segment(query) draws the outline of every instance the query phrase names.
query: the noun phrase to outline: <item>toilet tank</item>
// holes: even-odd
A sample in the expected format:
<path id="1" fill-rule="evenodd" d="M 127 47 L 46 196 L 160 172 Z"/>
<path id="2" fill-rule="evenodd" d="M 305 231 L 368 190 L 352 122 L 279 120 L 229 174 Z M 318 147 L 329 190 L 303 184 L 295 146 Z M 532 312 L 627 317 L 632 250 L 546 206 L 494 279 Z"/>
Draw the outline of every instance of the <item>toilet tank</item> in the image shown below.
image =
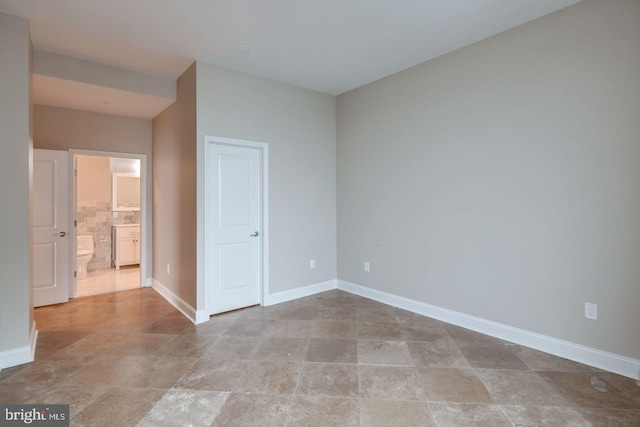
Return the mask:
<path id="1" fill-rule="evenodd" d="M 94 247 L 93 238 L 91 235 L 78 235 L 77 238 L 77 248 L 78 252 L 80 252 L 93 251 Z"/>

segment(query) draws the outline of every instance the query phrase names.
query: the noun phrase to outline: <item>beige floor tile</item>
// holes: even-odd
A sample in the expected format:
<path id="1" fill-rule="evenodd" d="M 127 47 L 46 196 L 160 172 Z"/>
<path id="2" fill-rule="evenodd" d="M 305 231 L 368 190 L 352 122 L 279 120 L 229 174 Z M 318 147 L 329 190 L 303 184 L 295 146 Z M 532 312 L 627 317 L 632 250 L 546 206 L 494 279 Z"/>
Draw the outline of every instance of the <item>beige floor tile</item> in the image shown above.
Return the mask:
<path id="1" fill-rule="evenodd" d="M 425 396 L 422 385 L 415 369 L 407 367 L 375 366 L 359 365 L 360 397 L 374 399 L 399 400 L 424 400 Z"/>
<path id="2" fill-rule="evenodd" d="M 330 339 L 356 339 L 357 335 L 356 328 L 356 324 L 352 322 L 317 321 L 311 335 L 312 338 Z"/>
<path id="3" fill-rule="evenodd" d="M 87 279 L 82 279 L 77 281 L 77 291 L 75 297 L 82 297 L 140 288 L 140 268 L 137 266 L 127 266 L 117 270 L 113 268 L 106 270 L 91 271 L 87 273 Z"/>
<path id="4" fill-rule="evenodd" d="M 195 327 L 151 288 L 138 288 L 127 291 L 77 298 L 68 303 L 33 310 L 41 335 L 35 363 L 0 370 L 0 400 L 22 403 L 69 402 L 75 425 L 135 425 L 144 418 L 142 425 L 181 425 L 320 426 L 433 425 L 445 426 L 466 425 L 528 425 L 579 422 L 580 417 L 596 426 L 640 426 L 640 397 L 634 381 L 376 302 L 336 290 L 268 307 L 255 307 L 210 317 L 209 321 Z M 122 409 L 120 414 L 108 414 L 114 408 Z"/>
<path id="5" fill-rule="evenodd" d="M 405 341 L 405 335 L 403 334 L 402 325 L 398 323 L 357 323 L 357 336 L 358 340 L 369 340 L 384 341 L 388 340 Z"/>
<path id="6" fill-rule="evenodd" d="M 54 354 L 50 356 L 41 358 L 29 364 L 26 364 L 6 379 L 12 382 L 41 383 L 51 383 L 64 382 L 67 378 L 80 370 L 92 360 L 95 356 L 86 354 L 80 355 L 74 355 Z"/>
<path id="7" fill-rule="evenodd" d="M 436 427 L 428 403 L 424 402 L 410 401 L 396 401 L 360 399 L 360 425 L 368 427 L 388 427 L 392 426 L 413 427 Z"/>
<path id="8" fill-rule="evenodd" d="M 277 311 L 277 318 L 284 320 L 307 320 L 309 321 L 316 320 L 319 312 L 319 308 L 315 306 L 311 305 L 302 305 L 300 306 L 288 307 L 281 309 Z"/>
<path id="9" fill-rule="evenodd" d="M 243 387 L 240 383 L 240 379 L 245 369 L 244 361 L 235 360 L 211 360 L 203 358 L 193 365 L 174 386 L 175 389 L 207 390 L 211 391 L 232 392 L 238 392 L 243 391 Z"/>
<path id="10" fill-rule="evenodd" d="M 356 321 L 364 323 L 382 323 L 395 322 L 397 321 L 395 313 L 392 307 L 386 306 L 387 307 L 375 308 L 356 308 Z"/>
<path id="11" fill-rule="evenodd" d="M 70 384 L 90 386 L 108 386 L 117 385 L 126 380 L 133 374 L 142 369 L 143 356 L 127 356 L 107 354 L 102 354 L 94 358 L 80 369 L 64 378 L 62 382 Z"/>
<path id="12" fill-rule="evenodd" d="M 37 360 L 39 355 L 51 354 L 68 346 L 75 343 L 89 334 L 91 333 L 87 331 L 69 331 L 63 330 L 61 331 L 57 331 L 43 332 L 39 333 L 36 350 L 36 358 Z"/>
<path id="13" fill-rule="evenodd" d="M 473 370 L 469 369 L 441 368 L 418 368 L 419 372 L 427 399 L 431 402 L 477 403 L 493 403 L 488 391 L 482 382 Z"/>
<path id="14" fill-rule="evenodd" d="M 457 343 L 486 344 L 504 344 L 505 342 L 499 339 L 486 335 L 450 324 L 445 324 L 444 327 L 447 332 L 453 340 Z"/>
<path id="15" fill-rule="evenodd" d="M 292 402 L 289 416 L 286 425 L 288 427 L 357 427 L 360 425 L 359 420 L 359 406 L 357 400 L 344 398 L 336 398 L 309 396 L 296 396 Z"/>
<path id="16" fill-rule="evenodd" d="M 432 342 L 453 342 L 443 326 L 438 325 L 432 326 L 420 326 L 406 325 L 402 324 L 400 328 L 400 333 L 403 340 L 409 341 Z"/>
<path id="17" fill-rule="evenodd" d="M 262 341 L 262 337 L 240 336 L 228 336 L 224 335 L 219 337 L 209 349 L 205 353 L 202 357 L 211 360 L 244 360 L 251 359 L 259 347 Z"/>
<path id="18" fill-rule="evenodd" d="M 358 363 L 362 365 L 384 365 L 407 366 L 413 366 L 413 360 L 409 352 L 406 341 L 358 341 Z"/>
<path id="19" fill-rule="evenodd" d="M 415 366 L 422 367 L 436 367 L 459 368 L 471 368 L 471 366 L 455 344 L 448 342 L 437 342 L 433 343 L 419 342 L 408 342 L 407 345 L 414 362 Z"/>
<path id="20" fill-rule="evenodd" d="M 70 418 L 74 417 L 85 408 L 100 398 L 108 389 L 107 387 L 99 387 L 63 384 L 55 384 L 50 387 L 41 395 L 38 398 L 39 403 L 48 404 L 70 404 Z"/>
<path id="21" fill-rule="evenodd" d="M 356 320 L 356 312 L 355 308 L 346 307 L 328 307 L 320 309 L 317 316 L 317 320 L 324 321 L 330 321 L 351 322 Z"/>
<path id="22" fill-rule="evenodd" d="M 490 369 L 530 370 L 528 366 L 520 359 L 515 355 L 511 346 L 500 344 L 479 344 L 457 343 L 458 346 L 470 365 L 475 368 Z"/>
<path id="23" fill-rule="evenodd" d="M 595 369 L 585 365 L 566 359 L 525 347 L 519 346 L 514 346 L 514 353 L 530 367 L 533 371 L 555 371 L 578 372 L 593 372 Z"/>
<path id="24" fill-rule="evenodd" d="M 271 337 L 294 338 L 310 338 L 316 321 L 296 320 L 276 320 L 267 335 Z"/>
<path id="25" fill-rule="evenodd" d="M 120 386 L 136 388 L 148 388 L 169 389 L 195 364 L 198 359 L 194 358 L 180 357 L 156 356 L 143 356 L 138 364 L 132 369 L 128 371 L 126 376 L 116 383 Z"/>
<path id="26" fill-rule="evenodd" d="M 140 389 L 119 388 L 110 388 L 93 403 L 84 408 L 77 416 L 72 419 L 72 425 L 80 427 L 100 427 L 127 426 L 136 425 L 155 404 L 166 392 L 166 390 Z"/>
<path id="27" fill-rule="evenodd" d="M 180 426 L 203 427 L 209 427 L 222 408 L 230 393 L 224 393 L 207 391 L 185 390 L 169 390 L 152 408 L 137 425 L 137 427 L 171 427 Z"/>
<path id="28" fill-rule="evenodd" d="M 538 374 L 562 397 L 571 404 L 577 407 L 590 408 L 607 408 L 630 409 L 640 409 L 640 404 L 624 394 L 610 384 L 598 373 L 549 372 L 539 372 Z"/>
<path id="29" fill-rule="evenodd" d="M 241 392 L 261 394 L 294 394 L 299 376 L 302 368 L 302 363 L 270 361 L 245 361 L 243 371 L 236 385 L 236 391 Z"/>
<path id="30" fill-rule="evenodd" d="M 438 426 L 447 427 L 513 427 L 499 406 L 491 405 L 467 404 L 439 403 L 430 403 L 433 416 Z"/>
<path id="31" fill-rule="evenodd" d="M 52 384 L 40 383 L 18 383 L 2 382 L 0 385 L 0 403 L 20 404 L 27 403 L 41 403 L 39 397 L 44 394 L 51 385 Z"/>
<path id="32" fill-rule="evenodd" d="M 306 395 L 332 397 L 359 397 L 358 366 L 354 365 L 344 364 L 305 363 L 298 384 L 296 391 L 296 395 Z"/>
<path id="33" fill-rule="evenodd" d="M 216 318 L 212 317 L 209 321 L 195 326 L 195 333 L 199 335 L 223 335 L 229 327 L 233 324 L 236 319 L 226 318 Z"/>
<path id="34" fill-rule="evenodd" d="M 284 426 L 289 413 L 291 396 L 233 394 L 229 396 L 211 425 L 213 427 L 263 427 Z"/>
<path id="35" fill-rule="evenodd" d="M 584 418 L 586 423 L 590 423 L 591 427 L 633 427 L 640 426 L 640 410 L 614 409 L 592 408 L 576 408 L 576 411 Z"/>
<path id="36" fill-rule="evenodd" d="M 183 333 L 170 342 L 164 349 L 164 355 L 176 357 L 187 357 L 200 358 L 208 352 L 219 337 L 216 335 L 202 335 L 195 333 Z"/>
<path id="37" fill-rule="evenodd" d="M 238 319 L 223 333 L 228 336 L 266 336 L 272 326 L 276 322 L 267 320 Z"/>
<path id="38" fill-rule="evenodd" d="M 534 372 L 529 371 L 507 370 L 482 370 L 478 369 L 475 371 L 489 392 L 494 403 L 504 405 L 548 406 L 565 406 L 569 404 L 562 398 L 543 380 Z"/>
<path id="39" fill-rule="evenodd" d="M 157 320 L 149 325 L 140 332 L 144 333 L 174 334 L 185 332 L 195 332 L 195 327 L 191 321 L 183 317 L 171 317 L 167 318 L 162 318 Z"/>
<path id="40" fill-rule="evenodd" d="M 357 340 L 325 339 L 311 339 L 309 345 L 306 356 L 306 361 L 311 362 L 342 363 L 357 363 Z"/>
<path id="41" fill-rule="evenodd" d="M 520 427 L 558 426 L 567 427 L 582 427 L 589 426 L 587 422 L 580 414 L 570 407 L 546 407 L 510 406 L 503 406 L 502 410 L 513 425 Z"/>
<path id="42" fill-rule="evenodd" d="M 262 341 L 260 346 L 255 353 L 252 358 L 259 360 L 294 361 L 304 361 L 309 343 L 309 339 L 291 338 L 267 337 Z"/>

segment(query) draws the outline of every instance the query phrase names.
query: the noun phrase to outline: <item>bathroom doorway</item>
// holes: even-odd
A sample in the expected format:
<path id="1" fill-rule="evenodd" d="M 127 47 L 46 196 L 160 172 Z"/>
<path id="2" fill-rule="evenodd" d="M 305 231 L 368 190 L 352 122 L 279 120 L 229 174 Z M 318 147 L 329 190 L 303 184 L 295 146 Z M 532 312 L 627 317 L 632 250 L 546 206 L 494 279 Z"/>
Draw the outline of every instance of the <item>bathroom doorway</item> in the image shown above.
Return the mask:
<path id="1" fill-rule="evenodd" d="M 72 211 L 74 215 L 75 235 L 74 267 L 75 275 L 70 297 L 81 297 L 137 288 L 145 285 L 146 235 L 146 156 L 133 154 L 70 150 L 73 168 Z"/>

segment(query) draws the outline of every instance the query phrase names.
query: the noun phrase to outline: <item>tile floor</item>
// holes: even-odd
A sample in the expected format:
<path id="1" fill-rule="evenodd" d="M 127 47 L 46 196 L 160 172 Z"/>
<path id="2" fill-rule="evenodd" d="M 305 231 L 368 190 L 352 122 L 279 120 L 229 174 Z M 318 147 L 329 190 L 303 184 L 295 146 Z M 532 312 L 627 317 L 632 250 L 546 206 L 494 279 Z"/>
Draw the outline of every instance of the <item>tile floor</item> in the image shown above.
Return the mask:
<path id="1" fill-rule="evenodd" d="M 150 288 L 139 289 L 76 299 L 67 304 L 35 309 L 35 314 L 40 334 L 35 362 L 0 371 L 0 402 L 23 403 L 70 403 L 73 426 L 341 426 L 385 427 L 394 426 L 640 426 L 640 387 L 629 379 L 430 319 L 337 290 L 267 308 L 257 307 L 212 318 L 209 322 L 194 326 Z"/>
<path id="2" fill-rule="evenodd" d="M 76 297 L 81 297 L 101 294 L 138 288 L 140 287 L 140 270 L 139 266 L 122 266 L 119 271 L 114 268 L 103 270 L 91 271 L 87 273 L 87 279 L 77 280 L 77 288 Z"/>

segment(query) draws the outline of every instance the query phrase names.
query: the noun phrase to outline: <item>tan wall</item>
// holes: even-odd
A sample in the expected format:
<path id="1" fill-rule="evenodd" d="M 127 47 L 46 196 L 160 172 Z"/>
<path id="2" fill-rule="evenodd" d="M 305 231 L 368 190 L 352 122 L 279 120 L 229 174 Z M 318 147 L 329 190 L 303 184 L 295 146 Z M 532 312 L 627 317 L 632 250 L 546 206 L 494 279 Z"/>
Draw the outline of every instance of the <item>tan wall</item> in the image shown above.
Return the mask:
<path id="1" fill-rule="evenodd" d="M 196 98 L 196 68 L 194 63 L 178 80 L 178 90 L 177 101 L 153 119 L 153 156 L 154 170 L 153 174 L 154 190 L 153 204 L 154 220 L 154 245 L 153 249 L 154 265 L 153 277 L 193 307 L 196 308 Z M 171 264 L 171 272 L 167 274 L 167 264 Z"/>
<path id="2" fill-rule="evenodd" d="M 153 192 L 152 168 L 152 129 L 151 120 L 131 118 L 105 114 L 39 105 L 34 105 L 34 148 L 65 150 L 73 149 L 142 154 L 146 155 L 147 163 L 147 171 L 146 175 L 147 189 L 146 197 L 149 208 L 144 219 L 148 224 L 146 237 L 149 249 L 153 248 L 153 213 L 151 208 Z M 151 277 L 153 259 L 152 250 L 148 250 L 146 261 L 148 267 L 146 276 Z"/>
<path id="3" fill-rule="evenodd" d="M 32 316 L 30 260 L 31 239 L 30 207 L 32 171 L 32 151 L 30 117 L 30 41 L 28 20 L 0 13 L 0 88 L 0 162 L 0 193 L 2 198 L 0 204 L 0 247 L 0 369 L 6 366 L 12 358 L 12 351 L 29 358 L 31 353 L 28 349 Z"/>
<path id="4" fill-rule="evenodd" d="M 257 141 L 269 144 L 269 224 L 270 290 L 271 294 L 322 282 L 336 278 L 336 186 L 335 97 L 223 68 L 197 62 L 197 85 L 198 143 L 201 148 L 205 135 Z M 316 269 L 309 269 L 309 259 L 316 259 Z M 204 163 L 197 166 L 203 169 Z"/>
<path id="5" fill-rule="evenodd" d="M 339 278 L 427 303 L 610 352 L 639 359 L 640 291 L 640 191 L 640 2 L 633 0 L 604 1 L 588 0 L 431 61 L 344 94 L 338 97 L 338 242 Z M 584 319 L 584 302 L 598 303 L 598 322 Z M 371 273 L 363 273 L 363 261 L 371 262 Z"/>
<path id="6" fill-rule="evenodd" d="M 111 184 L 110 161 L 109 157 L 85 156 L 77 156 L 77 199 L 79 202 L 86 201 L 92 201 L 111 202 Z"/>

